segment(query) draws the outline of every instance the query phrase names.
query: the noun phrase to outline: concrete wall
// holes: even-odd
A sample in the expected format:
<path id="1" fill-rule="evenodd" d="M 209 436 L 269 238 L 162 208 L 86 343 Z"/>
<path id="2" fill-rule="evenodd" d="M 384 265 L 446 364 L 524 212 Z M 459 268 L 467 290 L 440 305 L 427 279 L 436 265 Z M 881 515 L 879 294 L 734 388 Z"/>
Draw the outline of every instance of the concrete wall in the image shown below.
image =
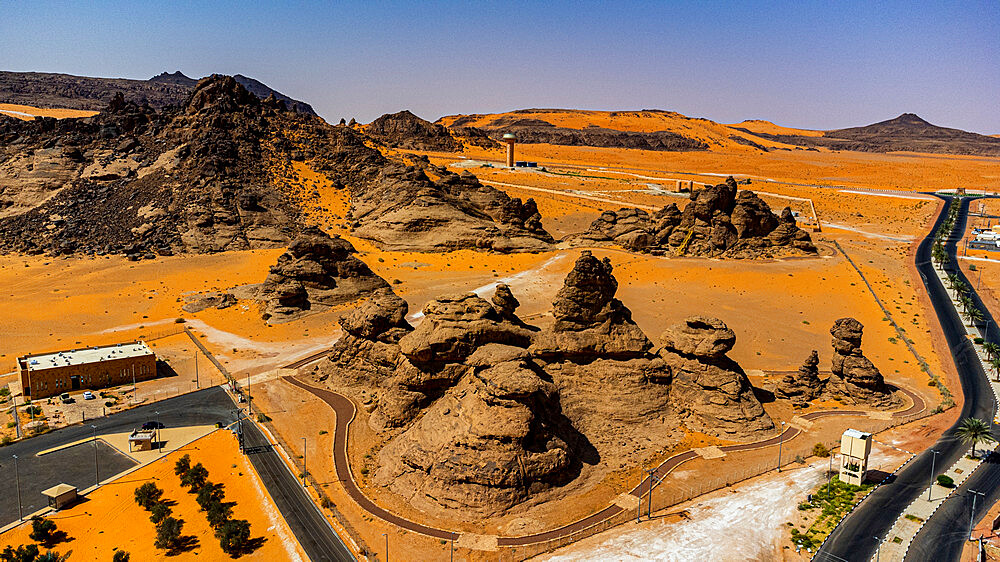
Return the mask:
<path id="1" fill-rule="evenodd" d="M 24 394 L 36 399 L 58 395 L 72 390 L 72 377 L 79 376 L 79 389 L 97 389 L 131 383 L 133 379 L 133 368 L 136 382 L 156 377 L 156 359 L 154 354 L 140 357 L 128 357 L 78 365 L 73 365 L 50 368 L 34 371 L 19 363 L 19 368 Z"/>

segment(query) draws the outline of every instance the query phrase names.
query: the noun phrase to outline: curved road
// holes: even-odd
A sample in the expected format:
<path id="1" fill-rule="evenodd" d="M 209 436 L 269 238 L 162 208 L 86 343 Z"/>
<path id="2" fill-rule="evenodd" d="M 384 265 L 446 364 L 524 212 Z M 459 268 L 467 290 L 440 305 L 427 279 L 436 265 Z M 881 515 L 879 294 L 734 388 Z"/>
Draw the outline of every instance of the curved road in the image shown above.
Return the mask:
<path id="1" fill-rule="evenodd" d="M 356 414 L 356 407 L 350 399 L 336 392 L 308 385 L 292 377 L 284 377 L 285 381 L 313 394 L 325 402 L 336 412 L 333 456 L 337 477 L 351 498 L 370 514 L 408 530 L 444 540 L 457 540 L 459 533 L 430 527 L 403 518 L 378 506 L 363 493 L 355 481 L 347 456 L 347 445 L 350 425 Z M 585 529 L 621 513 L 624 509 L 616 505 L 611 505 L 587 517 L 557 528 L 535 534 L 513 537 L 498 537 L 498 546 L 520 546 L 539 543 L 567 536 Z M 775 445 L 782 441 L 789 441 L 802 433 L 798 428 L 789 426 L 782 434 L 762 441 L 719 447 L 724 452 L 746 451 Z M 699 456 L 695 451 L 690 450 L 670 457 L 655 469 L 652 478 L 657 482 L 680 465 Z M 911 406 L 905 410 L 893 413 L 893 417 L 902 417 L 921 412 L 927 407 L 920 397 L 907 389 L 899 388 L 901 392 L 910 398 Z M 867 415 L 866 411 L 841 411 L 821 411 L 802 414 L 803 418 L 812 421 L 826 416 Z M 648 477 L 628 493 L 640 499 L 649 492 L 650 481 Z"/>
<path id="2" fill-rule="evenodd" d="M 964 546 L 969 537 L 970 519 L 975 522 L 979 521 L 994 503 L 1000 500 L 1000 455 L 992 454 L 982 466 L 959 487 L 938 509 L 915 537 L 909 549 L 907 560 L 959 560 Z M 948 250 L 952 257 L 951 263 L 956 266 L 953 271 L 970 287 L 970 295 L 989 323 L 985 340 L 1000 343 L 1000 332 L 989 310 L 974 291 L 975 284 L 971 284 L 957 265 L 957 246 L 965 229 L 968 209 L 971 199 L 963 199 L 959 219 L 956 223 L 956 232 L 961 233 L 949 241 Z M 1000 439 L 1000 427 L 993 432 L 994 437 Z M 972 490 L 986 494 L 976 495 L 974 503 Z M 981 374 L 980 362 L 973 364 Z M 990 394 L 986 401 L 991 402 L 995 399 Z"/>
<path id="3" fill-rule="evenodd" d="M 866 497 L 858 507 L 841 522 L 817 553 L 813 560 L 824 562 L 835 560 L 866 561 L 874 557 L 877 546 L 906 507 L 930 484 L 933 450 L 938 452 L 934 471 L 941 473 L 969 450 L 954 436 L 959 421 L 946 430 L 934 445 L 920 454 L 899 470 L 897 474 Z M 918 247 L 915 257 L 915 264 L 942 328 L 960 378 L 964 400 L 959 420 L 970 416 L 990 420 L 994 414 L 994 396 L 963 322 L 934 271 L 931 256 L 934 233 L 947 216 L 947 206 L 953 198 L 944 196 L 946 204 L 931 230 Z M 956 222 L 955 232 L 964 232 L 968 203 L 967 199 L 962 201 L 962 212 Z M 938 546 L 930 544 L 922 548 L 932 557 L 919 559 L 946 560 Z M 954 259 L 957 240 L 953 232 L 947 242 L 947 249 Z M 911 552 L 922 539 L 922 531 L 914 541 Z M 978 482 L 979 472 L 971 480 Z"/>

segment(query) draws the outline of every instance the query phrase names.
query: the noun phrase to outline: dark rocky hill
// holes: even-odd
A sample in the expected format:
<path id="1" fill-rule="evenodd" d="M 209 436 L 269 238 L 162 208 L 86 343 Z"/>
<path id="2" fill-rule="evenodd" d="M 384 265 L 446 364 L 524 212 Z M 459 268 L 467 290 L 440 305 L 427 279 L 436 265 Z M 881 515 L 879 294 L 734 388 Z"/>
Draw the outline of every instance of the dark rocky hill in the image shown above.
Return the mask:
<path id="1" fill-rule="evenodd" d="M 165 72 L 147 80 L 140 80 L 75 76 L 66 74 L 26 72 L 0 72 L 0 103 L 13 103 L 41 107 L 55 107 L 88 110 L 102 110 L 120 91 L 126 101 L 159 109 L 169 106 L 182 104 L 199 82 L 178 71 L 171 73 Z M 262 100 L 273 94 L 278 99 L 284 101 L 289 109 L 306 114 L 317 115 L 309 104 L 291 98 L 252 78 L 236 75 L 235 80 Z"/>
<path id="2" fill-rule="evenodd" d="M 129 102 L 120 92 L 102 112 L 91 118 L 57 120 L 45 117 L 26 122 L 0 116 L 0 251 L 59 254 L 121 253 L 139 258 L 181 252 L 198 253 L 281 246 L 307 226 L 302 219 L 303 195 L 276 173 L 298 160 L 330 178 L 331 189 L 349 189 L 352 209 L 344 219 L 356 235 L 388 248 L 427 251 L 470 248 L 500 251 L 538 250 L 548 248 L 553 239 L 542 227 L 534 201 L 513 199 L 497 189 L 480 184 L 472 174 L 458 175 L 443 170 L 434 182 L 423 171 L 385 158 L 365 135 L 347 126 L 332 126 L 317 117 L 289 111 L 283 102 L 272 97 L 261 101 L 231 77 L 218 75 L 202 79 L 183 104 L 159 110 Z"/>
<path id="3" fill-rule="evenodd" d="M 436 151 L 456 151 L 461 149 L 461 143 L 454 139 L 447 128 L 439 124 L 433 124 L 415 115 L 407 109 L 393 114 L 386 114 L 376 119 L 364 128 L 366 134 L 382 141 L 392 147 L 397 147 L 408 149 Z"/>
<path id="4" fill-rule="evenodd" d="M 810 147 L 824 147 L 835 150 L 848 150 L 870 152 L 883 152 L 906 151 L 931 153 L 1000 156 L 1000 138 L 993 137 L 951 128 L 936 126 L 911 113 L 905 113 L 895 118 L 865 126 L 826 131 L 823 136 L 813 137 L 790 135 L 771 135 L 757 132 L 756 135 L 785 143 Z"/>

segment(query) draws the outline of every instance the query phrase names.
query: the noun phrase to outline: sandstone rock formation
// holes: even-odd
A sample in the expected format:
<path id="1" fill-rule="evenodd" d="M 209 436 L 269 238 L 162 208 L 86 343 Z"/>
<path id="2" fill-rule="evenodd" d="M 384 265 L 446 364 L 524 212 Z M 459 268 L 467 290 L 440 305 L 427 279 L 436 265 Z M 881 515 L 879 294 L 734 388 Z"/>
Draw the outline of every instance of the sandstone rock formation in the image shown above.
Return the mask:
<path id="1" fill-rule="evenodd" d="M 741 367 L 725 354 L 735 345 L 736 335 L 721 320 L 695 315 L 668 329 L 662 335 L 663 347 L 658 353 L 671 371 L 670 399 L 673 407 L 687 426 L 692 429 L 729 438 L 746 439 L 773 428 L 774 424 L 757 399 L 746 375 Z"/>
<path id="2" fill-rule="evenodd" d="M 589 251 L 584 251 L 565 280 L 553 303 L 553 315 L 556 321 L 551 329 L 540 334 L 532 347 L 532 354 L 547 359 L 568 359 L 577 361 L 591 359 L 626 359 L 644 356 L 653 345 L 632 320 L 630 311 L 614 296 L 618 287 L 617 280 L 613 277 L 610 259 L 599 260 Z"/>
<path id="3" fill-rule="evenodd" d="M 379 455 L 380 467 L 375 479 L 409 500 L 415 507 L 429 511 L 459 508 L 480 517 L 500 513 L 534 493 L 571 480 L 579 471 L 578 449 L 581 439 L 560 412 L 556 388 L 529 358 L 518 353 L 524 349 L 489 343 L 477 351 L 465 376 L 427 409 L 418 421 L 384 447 Z"/>
<path id="4" fill-rule="evenodd" d="M 775 394 L 778 398 L 789 399 L 795 407 L 805 407 L 822 393 L 825 384 L 819 377 L 818 365 L 819 361 L 817 350 L 813 350 L 810 355 L 796 373 L 785 374 L 775 387 Z"/>
<path id="5" fill-rule="evenodd" d="M 191 295 L 185 297 L 185 303 L 182 307 L 182 310 L 192 313 L 196 313 L 209 308 L 224 309 L 235 305 L 237 301 L 236 297 L 232 293 L 226 292 L 210 291 L 212 292 L 202 293 Z"/>
<path id="6" fill-rule="evenodd" d="M 260 288 L 259 299 L 265 302 L 264 320 L 279 322 L 291 319 L 303 312 L 332 306 L 357 299 L 376 289 L 388 287 L 388 283 L 370 270 L 368 266 L 354 255 L 355 249 L 350 243 L 337 236 L 332 237 L 318 228 L 311 227 L 302 231 L 289 246 L 288 251 L 281 255 Z"/>
<path id="7" fill-rule="evenodd" d="M 528 326 L 516 316 L 518 302 L 508 286 L 500 284 L 490 301 L 473 294 L 446 296 L 426 303 L 420 323 L 414 330 L 405 320 L 407 305 L 388 288 L 379 289 L 366 303 L 340 321 L 345 332 L 328 358 L 313 371 L 316 379 L 359 398 L 370 426 L 382 435 L 385 443 L 378 455 L 375 482 L 397 492 L 417 508 L 433 514 L 457 507 L 480 516 L 496 515 L 532 495 L 572 481 L 582 472 L 602 461 L 620 469 L 682 439 L 682 426 L 735 440 L 757 439 L 774 428 L 740 367 L 725 355 L 735 344 L 735 335 L 719 320 L 696 317 L 667 331 L 664 348 L 654 353 L 652 344 L 631 318 L 630 310 L 615 297 L 618 286 L 611 264 L 586 251 L 581 254 L 553 302 L 553 323 L 540 329 Z"/>
<path id="8" fill-rule="evenodd" d="M 773 214 L 768 204 L 751 191 L 738 192 L 737 182 L 731 177 L 724 183 L 691 194 L 691 200 L 681 213 L 674 203 L 664 207 L 651 215 L 642 209 L 622 209 L 618 212 L 607 211 L 594 221 L 586 232 L 578 236 L 576 241 L 590 244 L 610 243 L 635 251 L 718 257 L 747 258 L 768 257 L 784 252 L 811 254 L 817 252 L 808 233 L 797 227 L 790 209 L 786 207 L 779 217 Z"/>
<path id="9" fill-rule="evenodd" d="M 881 373 L 863 353 L 861 347 L 863 324 L 852 318 L 837 319 L 830 331 L 833 337 L 832 341 L 834 352 L 832 363 L 832 374 L 825 384 L 825 391 L 830 397 L 850 403 L 886 408 L 898 405 L 899 400 L 893 393 L 891 388 L 887 386 Z"/>

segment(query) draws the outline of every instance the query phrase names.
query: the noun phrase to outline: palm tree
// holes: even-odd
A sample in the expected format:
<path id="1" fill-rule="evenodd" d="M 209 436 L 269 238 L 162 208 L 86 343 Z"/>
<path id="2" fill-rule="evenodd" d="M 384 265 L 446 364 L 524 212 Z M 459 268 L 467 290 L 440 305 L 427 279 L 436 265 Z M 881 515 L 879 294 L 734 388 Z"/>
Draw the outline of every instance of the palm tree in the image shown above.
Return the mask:
<path id="1" fill-rule="evenodd" d="M 958 275 L 954 273 L 949 273 L 947 276 L 947 280 L 951 289 L 955 291 L 956 284 L 960 282 L 960 279 Z"/>
<path id="2" fill-rule="evenodd" d="M 969 327 L 974 326 L 978 322 L 982 321 L 984 317 L 980 309 L 974 306 L 970 306 L 965 310 L 964 315 L 969 322 Z"/>
<path id="3" fill-rule="evenodd" d="M 962 309 L 962 313 L 965 314 L 970 308 L 974 306 L 974 303 L 970 297 L 963 294 L 959 296 L 959 303 Z"/>
<path id="4" fill-rule="evenodd" d="M 963 443 L 972 445 L 972 457 L 976 457 L 975 446 L 980 443 L 989 443 L 997 441 L 990 433 L 990 424 L 977 418 L 969 417 L 964 419 L 956 430 L 956 435 Z"/>
<path id="5" fill-rule="evenodd" d="M 964 282 L 958 279 L 952 286 L 955 291 L 956 291 L 956 295 L 967 295 L 969 290 L 969 286 Z M 954 273 L 950 275 L 955 275 Z"/>
<path id="6" fill-rule="evenodd" d="M 991 360 L 997 357 L 1000 357 L 1000 347 L 997 343 L 991 342 L 985 342 L 983 345 L 983 349 L 989 359 Z"/>
<path id="7" fill-rule="evenodd" d="M 1000 355 L 990 360 L 990 364 L 993 368 L 997 377 L 998 381 L 1000 381 Z"/>

